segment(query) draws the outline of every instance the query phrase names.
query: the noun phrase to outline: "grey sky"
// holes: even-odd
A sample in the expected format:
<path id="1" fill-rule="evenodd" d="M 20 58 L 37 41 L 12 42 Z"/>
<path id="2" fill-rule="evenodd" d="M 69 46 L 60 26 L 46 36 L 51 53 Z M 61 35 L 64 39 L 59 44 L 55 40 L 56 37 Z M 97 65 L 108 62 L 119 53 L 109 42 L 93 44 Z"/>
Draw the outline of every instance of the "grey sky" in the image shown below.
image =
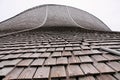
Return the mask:
<path id="1" fill-rule="evenodd" d="M 5 20 L 16 15 L 17 14 L 32 7 L 43 4 L 59 4 L 71 6 L 84 10 L 94 15 L 100 19 L 109 27 L 114 31 L 120 31 L 120 0 L 0 0 L 0 22 Z"/>

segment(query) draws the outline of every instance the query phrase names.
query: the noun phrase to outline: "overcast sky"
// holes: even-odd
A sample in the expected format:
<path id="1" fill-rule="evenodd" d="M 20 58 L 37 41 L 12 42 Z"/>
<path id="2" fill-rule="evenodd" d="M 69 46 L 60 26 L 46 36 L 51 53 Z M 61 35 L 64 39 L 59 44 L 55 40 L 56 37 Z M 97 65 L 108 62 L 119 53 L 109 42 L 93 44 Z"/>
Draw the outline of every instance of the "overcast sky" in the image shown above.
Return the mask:
<path id="1" fill-rule="evenodd" d="M 23 12 L 23 11 L 35 6 L 45 4 L 59 4 L 71 6 L 84 10 L 94 15 L 100 19 L 109 27 L 114 31 L 120 31 L 120 0 L 0 0 L 0 22 L 5 20 L 16 15 L 17 14 L 21 12 Z"/>

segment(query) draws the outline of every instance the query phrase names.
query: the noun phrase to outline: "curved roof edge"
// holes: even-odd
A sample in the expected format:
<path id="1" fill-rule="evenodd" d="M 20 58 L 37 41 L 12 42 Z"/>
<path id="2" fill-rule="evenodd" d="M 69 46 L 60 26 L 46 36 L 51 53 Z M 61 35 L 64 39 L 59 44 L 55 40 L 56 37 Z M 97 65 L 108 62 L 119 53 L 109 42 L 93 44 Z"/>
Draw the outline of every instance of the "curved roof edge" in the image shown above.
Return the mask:
<path id="1" fill-rule="evenodd" d="M 1 22 L 0 21 L 0 26 L 1 28 L 1 24 L 11 20 L 17 17 L 18 17 L 23 14 L 27 13 L 29 11 L 39 8 L 47 6 L 61 6 L 71 8 L 79 11 L 80 10 L 82 12 L 86 13 L 91 16 L 98 20 L 98 21 L 104 25 L 106 30 L 102 30 L 105 31 L 110 31 L 112 30 L 108 27 L 107 26 L 107 25 L 103 23 L 100 19 L 93 15 L 87 12 L 80 9 L 68 6 L 55 4 L 45 4 L 43 5 L 37 6 L 24 11 L 8 19 Z M 20 30 L 20 33 L 22 31 L 31 30 L 29 29 L 39 28 L 37 26 L 32 28 L 28 28 L 25 30 Z M 83 26 L 81 26 L 81 28 L 87 29 L 89 29 Z M 98 30 L 99 32 L 99 29 L 95 29 Z M 71 17 L 71 12 L 70 15 Z M 77 22 L 76 21 L 76 23 L 77 23 Z M 40 27 L 40 26 L 39 25 L 39 27 Z M 93 29 L 94 29 L 94 28 L 93 27 Z M 92 30 L 92 29 L 91 28 L 91 30 Z M 101 31 L 101 30 L 100 29 L 100 31 Z"/>

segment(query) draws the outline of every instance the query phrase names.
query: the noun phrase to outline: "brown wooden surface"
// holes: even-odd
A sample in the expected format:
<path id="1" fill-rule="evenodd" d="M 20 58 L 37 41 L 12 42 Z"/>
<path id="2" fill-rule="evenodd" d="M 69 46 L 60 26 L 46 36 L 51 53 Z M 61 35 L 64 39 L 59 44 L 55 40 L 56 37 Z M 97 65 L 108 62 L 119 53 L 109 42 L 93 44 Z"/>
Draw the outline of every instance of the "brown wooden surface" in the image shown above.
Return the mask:
<path id="1" fill-rule="evenodd" d="M 15 59 L 10 61 L 6 64 L 4 65 L 6 66 L 15 66 L 23 59 Z"/>
<path id="2" fill-rule="evenodd" d="M 44 66 L 45 65 L 56 65 L 56 58 L 48 58 L 45 62 Z"/>
<path id="3" fill-rule="evenodd" d="M 103 53 L 98 50 L 92 50 L 91 49 L 92 53 L 97 54 L 101 54 Z"/>
<path id="4" fill-rule="evenodd" d="M 32 58 L 36 58 L 40 56 L 42 54 L 40 53 L 34 53 L 28 57 Z"/>
<path id="5" fill-rule="evenodd" d="M 38 68 L 33 78 L 34 79 L 42 79 L 47 78 L 48 80 L 50 72 L 50 67 L 38 67 Z"/>
<path id="6" fill-rule="evenodd" d="M 25 68 L 18 78 L 19 79 L 32 79 L 32 77 L 33 77 L 36 70 L 36 68 Z"/>
<path id="7" fill-rule="evenodd" d="M 1 58 L 0 59 L 0 60 L 4 60 L 8 59 L 12 57 L 12 54 L 9 54 Z"/>
<path id="8" fill-rule="evenodd" d="M 24 54 L 19 57 L 22 58 L 27 58 L 31 55 L 33 54 L 31 53 L 24 53 Z"/>
<path id="9" fill-rule="evenodd" d="M 91 58 L 88 56 L 81 56 L 79 57 L 82 63 L 83 62 L 89 62 L 87 63 L 92 62 L 93 62 Z"/>
<path id="10" fill-rule="evenodd" d="M 23 60 L 18 64 L 16 65 L 19 66 L 29 66 L 33 60 L 34 59 L 27 59 Z"/>
<path id="11" fill-rule="evenodd" d="M 108 62 L 107 64 L 115 70 L 118 71 L 120 71 L 120 63 L 116 62 Z"/>
<path id="12" fill-rule="evenodd" d="M 21 54 L 13 54 L 11 58 L 9 59 L 14 59 L 19 58 L 19 56 L 23 55 Z"/>
<path id="13" fill-rule="evenodd" d="M 79 65 L 69 65 L 67 66 L 68 74 L 70 77 L 76 76 L 79 76 L 84 75 L 84 74 L 80 68 Z"/>
<path id="14" fill-rule="evenodd" d="M 104 54 L 103 56 L 109 60 L 120 60 L 120 58 L 119 58 L 114 55 L 108 54 Z"/>
<path id="15" fill-rule="evenodd" d="M 83 55 L 90 55 L 95 54 L 90 50 L 84 50 L 81 52 L 85 54 Z"/>
<path id="16" fill-rule="evenodd" d="M 53 66 L 51 70 L 51 78 L 57 78 L 66 77 L 66 73 L 65 68 L 64 66 Z"/>
<path id="17" fill-rule="evenodd" d="M 69 56 L 72 56 L 72 53 L 69 51 L 63 51 L 62 54 L 62 56 L 67 56 L 65 57 Z"/>
<path id="18" fill-rule="evenodd" d="M 63 51 L 63 50 L 62 46 L 60 49 L 59 47 L 55 49 L 57 50 L 55 51 Z"/>
<path id="19" fill-rule="evenodd" d="M 81 63 L 80 59 L 77 57 L 72 56 L 71 58 L 70 56 L 68 60 L 69 64 L 74 64 Z"/>
<path id="20" fill-rule="evenodd" d="M 65 57 L 59 57 L 61 58 L 57 58 L 57 64 L 61 65 L 64 64 L 68 64 L 67 58 Z"/>
<path id="21" fill-rule="evenodd" d="M 31 66 L 42 66 L 45 60 L 46 59 L 35 59 L 31 64 Z"/>
<path id="22" fill-rule="evenodd" d="M 0 77 L 3 76 L 5 76 L 9 73 L 15 68 L 13 67 L 4 67 L 4 68 L 0 70 Z"/>
<path id="23" fill-rule="evenodd" d="M 20 74 L 23 70 L 25 68 L 16 68 L 11 72 L 9 72 L 11 73 L 7 75 L 3 80 L 8 80 L 13 79 L 17 79 Z"/>
<path id="24" fill-rule="evenodd" d="M 85 77 L 81 77 L 77 80 L 97 80 L 92 76 L 86 76 Z"/>
<path id="25" fill-rule="evenodd" d="M 50 56 L 55 57 L 60 57 L 61 56 L 61 52 L 52 52 L 54 53 Z"/>
<path id="26" fill-rule="evenodd" d="M 49 57 L 51 54 L 50 52 L 44 52 L 46 53 L 42 53 L 40 56 L 40 57 L 45 58 Z"/>
<path id="27" fill-rule="evenodd" d="M 38 49 L 37 52 L 44 52 L 48 49 L 46 48 L 40 48 L 42 49 Z"/>
<path id="28" fill-rule="evenodd" d="M 116 79 L 110 75 L 100 75 L 96 77 L 98 78 L 96 79 L 101 80 L 118 80 Z"/>
<path id="29" fill-rule="evenodd" d="M 75 50 L 81 50 L 81 48 L 79 47 L 72 47 L 74 51 Z"/>
<path id="30" fill-rule="evenodd" d="M 108 59 L 107 59 L 101 55 L 93 55 L 92 58 L 93 58 L 97 61 L 99 62 L 108 61 Z"/>
<path id="31" fill-rule="evenodd" d="M 104 63 L 95 63 L 94 65 L 100 72 L 101 73 L 108 73 L 115 72 L 115 71 Z"/>
<path id="32" fill-rule="evenodd" d="M 116 73 L 115 75 L 114 73 L 114 77 L 118 79 L 119 80 L 120 78 L 120 73 Z"/>
<path id="33" fill-rule="evenodd" d="M 91 49 L 87 46 L 81 45 L 81 48 L 84 50 L 88 50 Z"/>
<path id="34" fill-rule="evenodd" d="M 4 66 L 10 62 L 9 60 L 5 61 L 1 61 L 0 64 L 0 68 L 4 67 Z"/>
<path id="35" fill-rule="evenodd" d="M 71 47 L 65 47 L 65 51 L 72 51 L 74 49 Z"/>
<path id="36" fill-rule="evenodd" d="M 52 52 L 55 51 L 55 48 L 48 48 L 47 50 L 48 52 Z"/>
<path id="37" fill-rule="evenodd" d="M 90 74 L 98 74 L 99 73 L 97 69 L 91 64 L 81 64 L 80 66 L 84 72 L 84 73 L 89 75 Z"/>
<path id="38" fill-rule="evenodd" d="M 75 56 L 84 55 L 86 55 L 80 51 L 73 51 L 73 53 Z"/>
<path id="39" fill-rule="evenodd" d="M 117 50 L 119 50 L 120 46 L 120 32 L 119 34 L 115 32 L 114 33 L 90 31 L 91 32 L 85 31 L 81 32 L 82 30 L 77 32 L 76 34 L 76 30 L 73 30 L 73 32 L 67 30 L 67 34 L 63 28 L 63 31 L 56 31 L 57 29 L 54 31 L 41 31 L 42 28 L 37 31 L 37 32 L 33 30 L 32 32 L 30 31 L 25 32 L 17 34 L 5 36 L 0 38 L 0 75 L 3 74 L 5 75 L 0 76 L 0 78 L 1 78 L 5 76 L 6 80 L 12 79 L 15 80 L 100 80 L 115 80 L 115 79 L 119 80 L 120 78 L 120 70 L 119 66 L 120 62 L 120 57 L 116 55 L 110 53 L 99 49 L 101 42 L 103 47 L 108 47 Z M 8 69 L 6 69 L 11 67 L 15 69 L 11 69 L 13 70 Z M 27 68 L 31 68 L 30 70 Z"/>

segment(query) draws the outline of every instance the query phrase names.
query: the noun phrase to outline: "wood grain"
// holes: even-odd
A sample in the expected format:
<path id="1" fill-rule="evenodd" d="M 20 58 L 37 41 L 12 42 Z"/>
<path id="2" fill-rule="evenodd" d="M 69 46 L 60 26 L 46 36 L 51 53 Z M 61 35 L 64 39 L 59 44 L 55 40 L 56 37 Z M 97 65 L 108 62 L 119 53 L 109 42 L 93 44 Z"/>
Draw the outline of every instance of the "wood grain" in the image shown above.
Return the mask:
<path id="1" fill-rule="evenodd" d="M 44 78 L 48 79 L 49 77 L 50 71 L 50 67 L 38 67 L 38 68 L 33 78 L 34 79 L 46 79 Z"/>
<path id="2" fill-rule="evenodd" d="M 57 58 L 57 64 L 59 65 L 63 65 L 68 64 L 67 58 L 65 57 L 59 57 L 61 58 Z"/>
<path id="3" fill-rule="evenodd" d="M 17 79 L 20 74 L 23 70 L 25 68 L 15 68 L 14 70 L 10 72 L 11 73 L 7 75 L 4 79 L 4 80 Z"/>
<path id="4" fill-rule="evenodd" d="M 35 59 L 31 64 L 31 66 L 42 66 L 45 60 L 46 59 Z"/>
<path id="5" fill-rule="evenodd" d="M 30 68 L 25 68 L 18 78 L 19 79 L 32 79 L 33 76 L 36 70 L 36 68 L 32 68 L 28 67 Z"/>
<path id="6" fill-rule="evenodd" d="M 84 73 L 88 75 L 91 74 L 98 74 L 99 73 L 95 67 L 91 64 L 81 64 L 80 66 L 84 72 Z"/>
<path id="7" fill-rule="evenodd" d="M 64 66 L 53 66 L 51 70 L 51 78 L 57 78 L 66 77 L 66 73 L 65 68 Z"/>
<path id="8" fill-rule="evenodd" d="M 104 63 L 94 63 L 94 65 L 100 72 L 101 73 L 108 73 L 115 72 L 115 71 Z"/>
<path id="9" fill-rule="evenodd" d="M 84 74 L 80 68 L 79 65 L 69 65 L 67 66 L 68 74 L 70 77 L 76 76 L 79 76 L 84 75 Z"/>

